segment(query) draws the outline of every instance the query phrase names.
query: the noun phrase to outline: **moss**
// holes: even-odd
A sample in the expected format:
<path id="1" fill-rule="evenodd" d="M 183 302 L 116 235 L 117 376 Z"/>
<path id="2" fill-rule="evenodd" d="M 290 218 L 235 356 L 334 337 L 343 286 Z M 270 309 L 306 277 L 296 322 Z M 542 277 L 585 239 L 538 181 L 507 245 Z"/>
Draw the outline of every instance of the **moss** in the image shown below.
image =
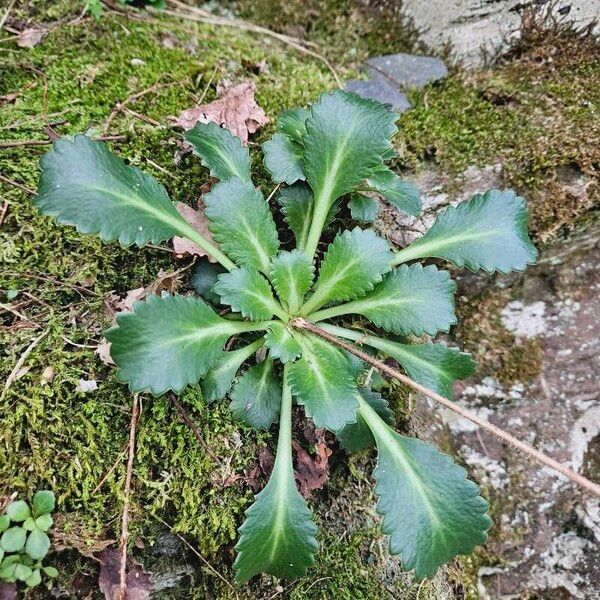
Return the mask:
<path id="1" fill-rule="evenodd" d="M 542 353 L 538 340 L 517 340 L 514 335 L 503 326 L 500 315 L 502 309 L 510 300 L 510 290 L 494 288 L 483 292 L 477 297 L 467 300 L 464 296 L 458 304 L 459 322 L 455 332 L 456 337 L 465 351 L 471 352 L 478 365 L 478 376 L 493 376 L 506 386 L 516 383 L 531 383 L 541 372 Z"/>

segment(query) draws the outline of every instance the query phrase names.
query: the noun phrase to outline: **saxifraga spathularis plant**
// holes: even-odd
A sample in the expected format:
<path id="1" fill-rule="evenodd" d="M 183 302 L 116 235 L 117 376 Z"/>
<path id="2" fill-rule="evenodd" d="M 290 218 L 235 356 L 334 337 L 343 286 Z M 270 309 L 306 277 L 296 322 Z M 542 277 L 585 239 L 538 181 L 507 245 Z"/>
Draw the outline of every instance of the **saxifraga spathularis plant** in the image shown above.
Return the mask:
<path id="1" fill-rule="evenodd" d="M 383 531 L 389 535 L 390 553 L 401 555 L 404 567 L 420 578 L 433 577 L 440 565 L 484 542 L 491 523 L 487 504 L 461 467 L 430 444 L 394 432 L 391 410 L 382 395 L 365 386 L 364 365 L 319 337 L 293 326 L 293 318 L 300 316 L 342 337 L 358 341 L 399 362 L 410 378 L 449 398 L 453 382 L 472 375 L 475 364 L 469 355 L 446 345 L 416 339 L 447 331 L 455 323 L 454 284 L 448 272 L 412 261 L 434 257 L 474 271 L 509 273 L 536 261 L 536 251 L 527 235 L 527 204 L 513 192 L 493 190 L 441 212 L 427 233 L 397 253 L 370 228 L 329 232 L 341 203 L 347 200 L 354 219 L 374 220 L 378 203 L 366 193 L 377 192 L 401 211 L 415 216 L 422 206 L 417 190 L 385 165 L 395 154 L 390 142 L 398 115 L 380 104 L 342 91 L 323 94 L 311 107 L 285 111 L 278 120 L 276 134 L 263 145 L 265 167 L 281 187 L 277 206 L 272 208 L 251 181 L 250 154 L 237 137 L 215 124 L 198 124 L 184 136 L 217 182 L 204 198 L 213 241 L 206 240 L 180 216 L 163 187 L 154 178 L 114 156 L 105 145 L 80 134 L 72 140 L 59 140 L 44 158 L 37 205 L 42 212 L 85 233 L 96 233 L 105 241 L 117 240 L 123 245 L 157 243 L 178 235 L 192 240 L 222 266 L 218 275 L 204 264 L 196 274 L 201 297 L 163 294 L 135 304 L 132 311 L 117 315 L 117 324 L 106 332 L 119 377 L 133 392 L 148 391 L 156 396 L 199 384 L 207 404 L 230 394 L 233 415 L 255 428 L 266 429 L 279 420 L 277 454 L 270 480 L 247 511 L 237 544 L 236 577 L 241 584 L 260 572 L 291 579 L 303 575 L 317 552 L 316 530 L 308 505 L 296 489 L 292 458 L 291 413 L 294 399 L 319 428 L 331 430 L 349 452 L 376 445 L 379 462 L 373 473 Z M 280 210 L 296 241 L 282 247 L 272 211 Z M 327 322 L 355 316 L 354 329 Z M 320 255 L 317 248 L 325 229 L 332 240 Z M 264 358 L 237 374 L 261 347 Z M 221 317 L 210 302 L 228 307 L 231 312 Z M 234 350 L 223 351 L 232 335 L 237 339 Z"/>

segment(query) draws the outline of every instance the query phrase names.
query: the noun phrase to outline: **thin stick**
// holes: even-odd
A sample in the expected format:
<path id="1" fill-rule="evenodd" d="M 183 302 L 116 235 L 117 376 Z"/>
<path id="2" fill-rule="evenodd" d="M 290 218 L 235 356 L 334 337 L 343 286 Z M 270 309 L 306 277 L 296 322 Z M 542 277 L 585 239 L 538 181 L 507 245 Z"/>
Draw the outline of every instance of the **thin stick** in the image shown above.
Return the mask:
<path id="1" fill-rule="evenodd" d="M 42 146 L 54 144 L 54 140 L 46 140 L 30 139 L 28 140 L 9 140 L 4 142 L 0 142 L 0 148 L 9 148 L 31 146 Z M 125 139 L 125 136 L 121 135 L 104 135 L 92 138 L 92 139 L 98 141 L 120 141 Z"/>
<path id="2" fill-rule="evenodd" d="M 101 489 L 104 484 L 120 463 L 123 456 L 129 445 L 128 441 L 120 450 L 116 460 L 94 489 L 91 494 L 93 495 L 97 493 Z"/>
<path id="3" fill-rule="evenodd" d="M 0 227 L 1 227 L 3 223 L 9 207 L 9 202 L 5 199 L 2 210 L 0 214 Z"/>
<path id="4" fill-rule="evenodd" d="M 221 462 L 204 439 L 202 435 L 183 407 L 174 396 L 171 395 L 170 398 L 177 410 L 182 420 L 192 431 L 203 448 L 217 464 L 221 464 Z"/>
<path id="5" fill-rule="evenodd" d="M 0 174 L 0 180 L 26 192 L 31 195 L 35 195 L 36 194 L 35 190 L 34 190 L 23 185 L 11 179 Z"/>
<path id="6" fill-rule="evenodd" d="M 184 537 L 174 530 L 172 526 L 156 515 L 151 513 L 154 518 L 168 528 L 170 532 L 177 536 L 207 567 L 214 574 L 226 584 L 235 594 L 236 598 L 238 598 L 237 592 L 230 582 L 228 581 L 191 545 Z"/>
<path id="7" fill-rule="evenodd" d="M 316 46 L 313 43 L 305 42 L 287 35 L 278 33 L 269 29 L 247 21 L 217 16 L 198 8 L 183 3 L 176 0 L 172 0 L 172 5 L 189 12 L 185 13 L 177 10 L 162 9 L 159 13 L 178 18 L 212 25 L 232 27 L 266 35 L 292 47 L 301 53 L 311 56 L 322 62 L 329 70 L 332 74 L 339 88 L 344 87 L 336 70 L 327 58 L 318 52 L 306 47 L 307 45 Z M 149 7 L 148 8 L 151 12 L 155 11 Z"/>
<path id="8" fill-rule="evenodd" d="M 27 317 L 22 313 L 11 306 L 0 302 L 0 311 L 4 311 L 9 312 L 14 315 L 21 320 L 25 321 L 29 323 L 33 326 L 38 329 L 42 329 L 42 326 L 36 323 Z"/>
<path id="9" fill-rule="evenodd" d="M 121 555 L 119 581 L 119 600 L 126 600 L 127 590 L 126 574 L 127 552 L 127 546 L 129 535 L 129 513 L 130 497 L 132 474 L 135 451 L 136 428 L 139 412 L 139 394 L 134 394 L 133 399 L 131 420 L 130 424 L 129 451 L 124 492 L 124 502 L 122 518 L 121 537 L 120 543 L 121 551 Z"/>
<path id="10" fill-rule="evenodd" d="M 505 431 L 479 417 L 437 393 L 414 381 L 399 371 L 374 358 L 354 345 L 345 341 L 300 317 L 293 320 L 293 325 L 299 328 L 308 330 L 332 343 L 337 345 L 377 368 L 379 371 L 383 372 L 420 392 L 461 416 L 467 419 L 535 459 L 539 462 L 562 474 L 580 486 L 600 497 L 600 485 L 567 468 L 560 463 L 514 437 Z"/>
<path id="11" fill-rule="evenodd" d="M 39 275 L 23 272 L 6 271 L 3 274 L 10 277 L 31 279 L 48 282 L 61 287 L 75 290 L 82 295 L 86 295 L 98 297 L 102 297 L 102 294 L 93 291 L 85 287 L 60 281 L 50 277 Z"/>
<path id="12" fill-rule="evenodd" d="M 21 368 L 28 357 L 33 350 L 45 336 L 49 333 L 49 329 L 48 328 L 33 340 L 21 355 L 5 382 L 4 387 L 0 396 L 0 402 L 3 400 L 8 390 L 16 378 Z"/>
<path id="13" fill-rule="evenodd" d="M 0 20 L 0 30 L 2 30 L 7 19 L 16 1 L 17 0 L 12 0 L 12 1 L 5 12 Z"/>

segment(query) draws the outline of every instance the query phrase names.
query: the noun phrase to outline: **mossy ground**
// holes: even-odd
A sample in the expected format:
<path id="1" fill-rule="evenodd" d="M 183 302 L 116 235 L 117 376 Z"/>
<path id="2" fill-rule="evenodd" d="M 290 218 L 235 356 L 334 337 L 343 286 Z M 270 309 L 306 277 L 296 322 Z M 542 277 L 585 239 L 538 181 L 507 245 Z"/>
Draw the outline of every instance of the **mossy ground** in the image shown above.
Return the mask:
<path id="1" fill-rule="evenodd" d="M 123 249 L 57 226 L 38 215 L 27 192 L 0 181 L 9 208 L 0 232 L 1 300 L 16 312 L 2 311 L 0 378 L 4 381 L 30 343 L 44 333 L 0 404 L 0 497 L 15 490 L 27 497 L 39 487 L 51 487 L 57 493 L 66 543 L 92 545 L 101 538 L 118 536 L 124 474 L 123 448 L 128 438 L 131 397 L 93 352 L 109 320 L 103 298 L 110 292 L 120 293 L 153 282 L 160 272 L 179 268 L 168 252 L 155 249 Z M 64 136 L 91 128 L 99 133 L 116 103 L 158 82 L 171 84 L 143 97 L 130 107 L 165 125 L 155 127 L 128 115 L 118 114 L 109 132 L 124 137 L 111 145 L 116 152 L 156 176 L 175 200 L 192 202 L 209 178 L 196 159 L 188 155 L 175 165 L 179 136 L 170 126 L 167 118 L 215 94 L 215 84 L 223 78 L 256 80 L 258 102 L 272 119 L 284 108 L 307 103 L 335 84 L 332 75 L 321 62 L 235 29 L 218 29 L 165 19 L 143 24 L 107 13 L 99 23 L 86 19 L 68 23 L 80 13 L 81 4 L 65 0 L 57 3 L 29 2 L 26 8 L 15 7 L 11 18 L 62 22 L 34 49 L 24 50 L 7 41 L 0 48 L 0 97 L 18 91 L 16 100 L 0 99 L 0 140 L 44 139 L 44 124 L 67 121 L 53 127 Z M 597 117 L 600 72 L 593 42 L 577 38 L 575 56 L 555 61 L 552 68 L 528 51 L 511 56 L 495 70 L 472 75 L 460 73 L 414 96 L 415 109 L 402 116 L 398 145 L 402 152 L 401 167 L 418 168 L 422 161 L 434 159 L 443 168 L 457 173 L 470 164 L 504 163 L 507 182 L 533 197 L 533 226 L 540 239 L 555 232 L 557 219 L 567 228 L 585 208 L 547 196 L 560 167 L 572 167 L 591 177 L 597 167 Z M 133 494 L 132 537 L 145 541 L 146 550 L 132 549 L 146 562 L 152 562 L 152 542 L 163 527 L 152 515 L 160 516 L 182 534 L 230 581 L 236 527 L 253 495 L 243 476 L 255 464 L 259 446 L 273 441 L 269 435 L 258 435 L 232 422 L 225 403 L 206 408 L 198 392 L 190 390 L 180 399 L 224 466 L 216 466 L 178 416 L 169 398 L 145 399 L 139 427 Z M 384 538 L 378 534 L 365 458 L 351 459 L 348 469 L 340 456 L 333 463 L 332 482 L 314 500 L 322 536 L 318 564 L 307 577 L 283 589 L 281 598 L 443 598 L 453 593 L 446 581 L 456 579 L 456 596 L 471 595 L 470 584 L 454 567 L 421 588 L 386 555 Z M 391 18 L 385 3 L 365 3 L 360 10 L 341 0 L 328 0 L 326 8 L 320 3 L 235 3 L 244 15 L 327 44 L 325 51 L 343 73 L 355 73 L 359 61 L 370 54 L 414 49 L 414 35 Z M 36 189 L 42 146 L 0 149 L 0 174 L 26 187 Z M 235 593 L 190 554 L 195 573 L 162 597 L 230 599 Z M 62 560 L 64 587 L 79 586 L 95 567 L 69 553 Z M 271 597 L 276 582 L 267 577 L 242 592 L 244 598 Z M 508 379 L 523 376 L 506 356 L 497 363 Z M 99 389 L 86 393 L 75 391 L 79 380 L 97 380 Z M 257 74 L 251 66 L 264 60 L 270 68 Z M 270 134 L 272 124 L 255 137 L 255 145 Z M 115 463 L 116 467 L 99 490 L 94 489 Z M 224 484 L 232 473 L 243 477 L 230 485 Z M 267 182 L 255 157 L 260 182 Z M 161 42 L 167 37 L 179 40 L 167 46 Z M 185 45 L 194 39 L 195 55 Z M 293 26 L 304 23 L 304 33 Z"/>

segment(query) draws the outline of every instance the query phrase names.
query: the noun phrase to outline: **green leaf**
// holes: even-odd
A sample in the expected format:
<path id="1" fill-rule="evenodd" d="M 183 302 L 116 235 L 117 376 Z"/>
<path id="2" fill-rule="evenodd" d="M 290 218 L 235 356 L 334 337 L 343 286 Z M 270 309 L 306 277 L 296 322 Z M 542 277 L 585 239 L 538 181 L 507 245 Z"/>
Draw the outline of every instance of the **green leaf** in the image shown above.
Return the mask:
<path id="1" fill-rule="evenodd" d="M 235 385 L 231 397 L 230 408 L 235 418 L 257 429 L 268 429 L 277 417 L 281 402 L 281 382 L 275 371 L 275 366 L 272 359 L 267 359 L 249 368 L 242 376 Z"/>
<path id="2" fill-rule="evenodd" d="M 18 562 L 15 566 L 14 576 L 17 580 L 25 582 L 32 574 L 32 569 L 28 566 Z"/>
<path id="3" fill-rule="evenodd" d="M 466 267 L 473 271 L 482 269 L 490 273 L 497 271 L 506 274 L 513 270 L 523 271 L 527 265 L 536 262 L 537 251 L 530 241 L 527 230 L 528 213 L 525 201 L 510 190 L 503 191 L 491 190 L 484 194 L 475 195 L 472 200 L 447 209 L 439 215 L 433 225 L 426 234 L 401 251 L 397 253 L 394 262 L 396 264 L 417 258 L 436 257 L 450 261 L 458 267 Z"/>
<path id="4" fill-rule="evenodd" d="M 352 219 L 363 222 L 373 222 L 377 217 L 379 210 L 379 205 L 376 199 L 360 194 L 357 193 L 353 194 L 348 202 L 348 206 L 350 210 Z"/>
<path id="5" fill-rule="evenodd" d="M 246 519 L 239 530 L 240 537 L 236 547 L 238 554 L 234 566 L 237 572 L 236 579 L 240 585 L 255 575 L 263 572 L 279 577 L 293 579 L 304 575 L 308 567 L 314 563 L 314 555 L 318 547 L 315 535 L 317 530 L 312 520 L 312 515 L 305 501 L 297 490 L 294 477 L 291 448 L 291 395 L 284 368 L 284 382 L 281 409 L 281 417 L 276 459 L 268 484 L 256 497 L 254 503 L 246 510 Z"/>
<path id="6" fill-rule="evenodd" d="M 433 446 L 416 439 L 399 435 L 383 422 L 374 410 L 365 401 L 361 401 L 360 414 L 368 424 L 376 440 L 378 451 L 378 464 L 373 474 L 377 481 L 374 491 L 379 497 L 377 512 L 383 516 L 382 531 L 390 536 L 390 553 L 401 554 L 403 566 L 408 570 L 414 569 L 416 577 L 420 579 L 433 577 L 440 566 L 461 554 L 470 554 L 476 546 L 485 542 L 492 522 L 487 514 L 488 504 L 479 494 L 478 486 L 467 478 L 466 470 L 455 464 L 450 456 L 441 453 Z"/>
<path id="7" fill-rule="evenodd" d="M 5 553 L 4 549 L 1 546 L 0 549 L 0 564 L 1 566 Z"/>
<path id="8" fill-rule="evenodd" d="M 373 168 L 381 162 L 381 157 L 391 146 L 389 139 L 397 130 L 394 124 L 398 116 L 379 103 L 340 90 L 322 95 L 318 101 L 311 106 L 311 115 L 306 121 L 307 132 L 302 139 L 305 148 L 304 157 L 306 177 L 320 206 L 323 201 L 327 203 L 326 211 L 334 200 L 347 193 L 371 174 Z"/>
<path id="9" fill-rule="evenodd" d="M 10 503 L 6 508 L 6 515 L 14 522 L 22 522 L 26 520 L 30 515 L 30 510 L 29 506 L 25 501 L 21 500 L 17 500 Z"/>
<path id="10" fill-rule="evenodd" d="M 313 197 L 311 189 L 305 184 L 298 183 L 290 187 L 284 188 L 280 191 L 278 199 L 285 221 L 293 232 L 296 239 L 296 243 L 298 247 L 302 247 L 307 239 L 310 226 L 310 217 L 313 205 Z"/>
<path id="11" fill-rule="evenodd" d="M 351 375 L 349 362 L 340 351 L 327 343 L 312 336 L 297 337 L 302 349 L 302 357 L 290 366 L 289 379 L 293 393 L 297 396 L 298 403 L 303 405 L 307 414 L 319 429 L 324 427 L 334 432 L 341 430 L 345 425 L 356 421 L 356 410 L 358 406 L 357 387 Z"/>
<path id="12" fill-rule="evenodd" d="M 276 292 L 280 300 L 287 305 L 292 313 L 296 313 L 302 304 L 304 297 L 312 285 L 314 276 L 314 267 L 310 258 L 302 250 L 296 249 L 289 252 L 285 251 L 281 252 L 272 260 L 271 267 L 271 279 Z"/>
<path id="13" fill-rule="evenodd" d="M 347 230 L 337 235 L 333 242 L 329 245 L 322 262 L 314 294 L 308 299 L 303 309 L 303 314 L 309 314 L 321 306 L 329 302 L 353 299 L 373 289 L 374 285 L 382 280 L 382 275 L 390 270 L 390 265 L 393 255 L 389 248 L 389 244 L 370 230 L 362 230 L 358 227 L 351 231 Z"/>
<path id="14" fill-rule="evenodd" d="M 10 525 L 10 518 L 9 516 L 5 514 L 0 516 L 0 532 L 4 532 Z"/>
<path id="15" fill-rule="evenodd" d="M 418 190 L 412 183 L 401 180 L 393 171 L 381 164 L 367 179 L 367 184 L 370 189 L 378 192 L 384 196 L 388 202 L 392 204 L 401 211 L 410 215 L 414 216 L 418 215 L 422 208 L 422 204 Z"/>
<path id="16" fill-rule="evenodd" d="M 36 528 L 36 523 L 34 518 L 30 517 L 28 517 L 23 523 L 23 528 L 28 531 L 34 531 L 32 530 Z"/>
<path id="17" fill-rule="evenodd" d="M 423 267 L 419 262 L 410 266 L 404 265 L 386 275 L 381 283 L 365 296 L 351 302 L 326 309 L 313 314 L 310 319 L 316 321 L 345 314 L 360 314 L 372 321 L 376 326 L 397 334 L 420 336 L 424 334 L 434 335 L 439 331 L 449 331 L 450 326 L 456 324 L 454 296 L 456 285 L 447 272 L 438 270 L 434 265 Z"/>
<path id="18" fill-rule="evenodd" d="M 210 175 L 220 180 L 227 180 L 234 176 L 244 181 L 250 181 L 250 158 L 248 148 L 243 145 L 241 140 L 224 127 L 219 127 L 214 121 L 207 124 L 198 123 L 190 130 L 184 133 L 184 138 L 192 147 L 194 153 L 201 157 L 203 166 L 210 168 Z"/>
<path id="19" fill-rule="evenodd" d="M 306 120 L 310 117 L 311 113 L 308 109 L 302 108 L 297 108 L 284 111 L 278 118 L 277 127 L 278 131 L 287 136 L 295 142 L 302 143 L 303 136 L 306 134 Z"/>
<path id="20" fill-rule="evenodd" d="M 241 348 L 237 350 L 224 352 L 215 364 L 208 372 L 201 382 L 201 389 L 204 400 L 208 403 L 221 399 L 227 395 L 231 389 L 235 377 L 237 372 L 245 360 L 254 354 L 264 343 L 264 339 L 261 338 L 245 347 Z"/>
<path id="21" fill-rule="evenodd" d="M 356 453 L 373 446 L 376 443 L 372 433 L 364 419 L 359 412 L 356 423 L 347 424 L 341 431 L 336 434 L 343 448 L 348 452 Z M 363 400 L 367 402 L 386 423 L 392 425 L 394 421 L 393 413 L 389 406 L 387 400 L 378 393 L 365 388 L 359 388 L 359 393 Z"/>
<path id="22" fill-rule="evenodd" d="M 4 581 L 8 583 L 12 583 L 16 581 L 14 574 L 18 563 L 13 562 L 9 563 L 5 560 L 0 566 L 0 581 Z M 14 558 L 19 558 L 16 554 Z"/>
<path id="23" fill-rule="evenodd" d="M 38 586 L 41 582 L 41 574 L 39 569 L 34 569 L 31 574 L 25 581 L 26 585 L 31 588 Z"/>
<path id="24" fill-rule="evenodd" d="M 281 319 L 288 320 L 273 295 L 271 287 L 266 278 L 256 270 L 243 267 L 218 276 L 218 280 L 213 289 L 221 298 L 221 303 L 232 307 L 234 311 L 241 312 L 244 317 L 248 317 L 253 320 L 269 319 L 276 313 Z"/>
<path id="25" fill-rule="evenodd" d="M 45 513 L 47 514 L 43 514 L 36 519 L 35 522 L 36 527 L 42 531 L 48 531 L 53 524 L 53 519 L 50 514 Z"/>
<path id="26" fill-rule="evenodd" d="M 111 356 L 120 369 L 118 375 L 120 380 L 129 384 L 132 391 L 140 391 L 149 388 L 154 395 L 159 395 L 169 390 L 180 391 L 187 385 L 196 384 L 216 362 L 222 354 L 222 348 L 229 337 L 238 332 L 251 330 L 251 324 L 226 320 L 219 317 L 209 305 L 198 298 L 166 295 L 162 297 L 151 295 L 143 302 L 135 302 L 133 312 L 117 314 L 117 325 L 105 332 L 105 337 L 111 344 Z"/>
<path id="27" fill-rule="evenodd" d="M 58 140 L 53 147 L 41 160 L 42 172 L 38 194 L 35 203 L 43 214 L 53 216 L 62 224 L 76 226 L 79 233 L 98 234 L 103 241 L 117 240 L 124 246 L 135 244 L 142 246 L 150 242 L 155 244 L 180 234 L 189 227 L 174 207 L 165 190 L 152 176 L 144 173 L 136 167 L 128 166 L 119 158 L 113 155 L 103 142 L 93 141 L 84 135 L 77 135 L 72 141 L 65 139 Z"/>
<path id="28" fill-rule="evenodd" d="M 36 529 L 29 534 L 25 548 L 28 555 L 35 560 L 40 560 L 44 558 L 50 547 L 50 540 L 47 534 L 40 530 Z"/>
<path id="29" fill-rule="evenodd" d="M 412 344 L 403 344 L 394 342 L 360 332 L 327 324 L 320 326 L 331 334 L 354 340 L 382 351 L 399 362 L 411 378 L 426 387 L 448 398 L 452 398 L 452 387 L 455 381 L 468 378 L 475 370 L 475 364 L 470 354 L 460 352 L 458 349 L 448 347 L 441 343 Z"/>
<path id="30" fill-rule="evenodd" d="M 294 337 L 291 330 L 279 321 L 275 321 L 270 324 L 265 337 L 265 345 L 270 351 L 271 357 L 279 359 L 282 363 L 286 363 L 295 360 L 302 352 L 300 345 Z"/>
<path id="31" fill-rule="evenodd" d="M 207 259 L 200 259 L 193 269 L 190 283 L 198 294 L 207 301 L 213 304 L 219 304 L 221 298 L 212 290 L 217 281 L 218 275 L 227 271 L 220 265 L 209 262 Z"/>
<path id="32" fill-rule="evenodd" d="M 0 546 L 7 552 L 19 552 L 24 547 L 26 540 L 26 530 L 19 526 L 13 526 L 3 532 L 2 536 L 0 538 Z"/>
<path id="33" fill-rule="evenodd" d="M 239 265 L 256 269 L 265 273 L 269 272 L 270 259 L 275 255 L 279 247 L 277 231 L 270 209 L 261 192 L 249 182 L 244 182 L 237 178 L 216 184 L 204 198 L 206 205 L 205 214 L 211 222 L 210 229 L 221 250 Z"/>
<path id="34" fill-rule="evenodd" d="M 281 133 L 276 133 L 273 137 L 262 145 L 264 156 L 264 163 L 274 182 L 279 183 L 286 183 L 290 185 L 297 181 L 306 179 L 303 169 L 303 164 L 302 147 L 295 143 L 287 136 Z"/>
<path id="35" fill-rule="evenodd" d="M 44 567 L 42 568 L 45 574 L 49 577 L 54 578 L 58 577 L 58 571 L 55 567 L 50 566 Z"/>
<path id="36" fill-rule="evenodd" d="M 53 492 L 49 490 L 40 490 L 34 495 L 33 500 L 33 510 L 35 515 L 37 516 L 45 514 L 50 513 L 54 510 L 55 506 L 55 496 Z"/>

